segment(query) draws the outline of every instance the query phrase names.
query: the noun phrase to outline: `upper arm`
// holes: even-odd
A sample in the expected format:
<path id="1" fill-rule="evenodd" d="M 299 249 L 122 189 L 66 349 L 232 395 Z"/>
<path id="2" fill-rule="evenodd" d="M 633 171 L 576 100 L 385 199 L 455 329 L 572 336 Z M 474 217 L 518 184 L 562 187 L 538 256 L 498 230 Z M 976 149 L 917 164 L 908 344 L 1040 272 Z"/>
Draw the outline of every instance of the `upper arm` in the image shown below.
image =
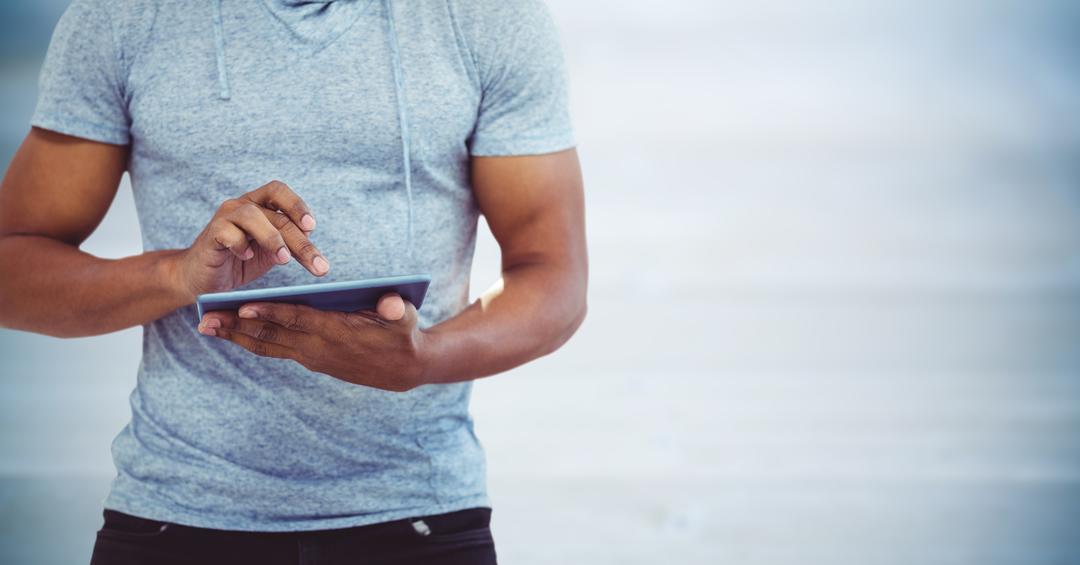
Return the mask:
<path id="1" fill-rule="evenodd" d="M 576 150 L 571 149 L 551 154 L 504 157 L 473 157 L 472 162 L 472 185 L 477 202 L 501 248 L 504 269 L 518 264 L 541 261 L 559 264 L 585 274 L 586 255 L 583 184 Z"/>
<path id="2" fill-rule="evenodd" d="M 100 0 L 73 0 L 57 23 L 40 73 L 37 104 L 31 120 L 33 127 L 14 156 L 0 186 L 0 237 L 16 234 L 40 235 L 75 245 L 85 240 L 100 222 L 115 196 L 128 157 L 129 123 L 126 107 L 125 61 L 112 18 L 118 10 L 113 4 Z"/>
<path id="3" fill-rule="evenodd" d="M 569 266 L 584 275 L 586 269 L 583 187 L 569 113 L 564 62 L 555 24 L 541 0 L 490 0 L 460 4 L 468 42 L 472 46 L 481 93 L 477 121 L 469 141 L 473 190 L 478 204 L 501 248 L 504 267 L 541 260 Z"/>
<path id="4" fill-rule="evenodd" d="M 12 159 L 0 188 L 0 237 L 17 234 L 45 236 L 78 246 L 91 234 L 104 216 L 114 198 L 127 162 L 128 146 L 107 144 L 69 136 L 33 127 Z"/>

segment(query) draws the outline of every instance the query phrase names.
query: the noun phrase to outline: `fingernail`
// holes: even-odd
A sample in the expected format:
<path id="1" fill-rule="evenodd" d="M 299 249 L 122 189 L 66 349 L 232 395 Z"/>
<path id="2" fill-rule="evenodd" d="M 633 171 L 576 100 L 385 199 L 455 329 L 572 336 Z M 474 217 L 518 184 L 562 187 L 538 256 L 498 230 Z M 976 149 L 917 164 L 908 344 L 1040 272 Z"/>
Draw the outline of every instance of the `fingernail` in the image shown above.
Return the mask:
<path id="1" fill-rule="evenodd" d="M 205 326 L 201 326 L 199 329 L 200 333 L 201 333 L 208 336 L 216 336 L 216 330 L 212 328 L 209 328 Z"/>
<path id="2" fill-rule="evenodd" d="M 326 273 L 329 269 L 329 264 L 324 258 L 320 256 L 316 256 L 313 260 L 312 264 L 317 274 L 321 275 Z"/>
<path id="3" fill-rule="evenodd" d="M 204 322 L 204 326 L 208 328 L 221 328 L 221 320 L 214 318 L 209 318 Z"/>
<path id="4" fill-rule="evenodd" d="M 283 246 L 278 250 L 276 254 L 277 258 L 279 264 L 284 264 L 288 262 L 291 256 L 291 255 L 287 248 Z"/>
<path id="5" fill-rule="evenodd" d="M 316 222 L 314 218 L 309 214 L 305 214 L 301 219 L 301 228 L 307 231 L 313 230 L 316 226 Z"/>
<path id="6" fill-rule="evenodd" d="M 248 260 L 254 257 L 254 253 L 253 249 L 249 247 L 242 255 L 242 260 Z"/>
<path id="7" fill-rule="evenodd" d="M 239 318 L 246 318 L 248 319 L 257 317 L 257 313 L 255 309 L 251 308 L 241 308 L 238 313 Z"/>

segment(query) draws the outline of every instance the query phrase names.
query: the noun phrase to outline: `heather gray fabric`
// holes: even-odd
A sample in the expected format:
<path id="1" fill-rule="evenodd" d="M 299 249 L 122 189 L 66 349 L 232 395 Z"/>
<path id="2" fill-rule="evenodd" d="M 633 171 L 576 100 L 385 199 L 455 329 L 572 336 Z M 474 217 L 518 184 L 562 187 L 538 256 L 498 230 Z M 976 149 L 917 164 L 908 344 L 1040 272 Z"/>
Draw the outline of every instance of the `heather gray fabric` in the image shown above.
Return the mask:
<path id="1" fill-rule="evenodd" d="M 547 153 L 572 147 L 561 55 L 547 10 L 536 0 L 419 1 L 339 0 L 331 5 L 290 0 L 75 0 L 57 26 L 42 73 L 34 126 L 108 143 L 131 145 L 130 174 L 146 250 L 188 247 L 221 202 L 277 178 L 289 184 L 308 202 L 319 223 L 313 238 L 332 264 L 326 282 L 416 272 L 430 273 L 434 278 L 420 318 L 424 328 L 453 315 L 466 305 L 477 217 L 467 167 L 470 156 Z M 396 394 L 348 384 L 288 362 L 256 357 L 224 341 L 198 335 L 194 307 L 186 307 L 144 327 L 143 359 L 131 399 L 132 419 L 112 444 L 118 473 L 105 507 L 148 518 L 219 529 L 275 531 L 343 527 L 486 505 L 483 455 L 467 411 L 471 384 L 431 385 Z M 315 282 L 296 262 L 272 270 L 251 288 Z"/>

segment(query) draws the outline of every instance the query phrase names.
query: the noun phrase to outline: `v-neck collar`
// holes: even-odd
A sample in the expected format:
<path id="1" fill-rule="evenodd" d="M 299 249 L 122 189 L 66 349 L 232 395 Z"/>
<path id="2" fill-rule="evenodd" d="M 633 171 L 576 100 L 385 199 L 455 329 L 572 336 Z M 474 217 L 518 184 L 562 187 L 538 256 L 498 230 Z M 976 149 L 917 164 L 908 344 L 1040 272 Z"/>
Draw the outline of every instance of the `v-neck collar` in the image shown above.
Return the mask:
<path id="1" fill-rule="evenodd" d="M 282 24 L 299 44 L 299 51 L 315 52 L 330 44 L 348 30 L 363 13 L 372 0 L 261 0 L 264 6 L 276 20 Z"/>

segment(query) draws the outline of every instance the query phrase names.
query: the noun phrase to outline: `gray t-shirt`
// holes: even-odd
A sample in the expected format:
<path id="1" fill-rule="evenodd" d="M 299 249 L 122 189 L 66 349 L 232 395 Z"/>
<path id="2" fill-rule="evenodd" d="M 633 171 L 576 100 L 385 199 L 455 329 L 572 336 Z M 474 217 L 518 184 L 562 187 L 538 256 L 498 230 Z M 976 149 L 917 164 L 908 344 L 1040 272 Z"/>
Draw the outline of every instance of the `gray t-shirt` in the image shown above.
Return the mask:
<path id="1" fill-rule="evenodd" d="M 319 222 L 312 238 L 333 265 L 325 282 L 418 272 L 432 274 L 432 285 L 420 316 L 422 328 L 440 322 L 465 308 L 478 214 L 469 179 L 469 157 L 545 153 L 573 147 L 561 53 L 551 18 L 539 0 L 340 0 L 328 6 L 284 0 L 75 0 L 58 24 L 41 75 L 35 126 L 97 141 L 131 145 L 129 170 L 146 251 L 188 247 L 222 202 L 277 178 L 287 183 L 307 201 Z M 144 517 L 209 528 L 272 531 L 336 528 L 487 505 L 483 454 L 467 411 L 471 384 L 428 385 L 400 394 L 350 384 L 285 361 L 254 356 L 231 343 L 197 334 L 195 308 L 187 306 L 145 326 L 142 360 L 130 402 L 133 418 L 112 443 L 117 473 L 105 507 Z M 293 261 L 248 286 L 254 288 L 316 282 Z"/>

